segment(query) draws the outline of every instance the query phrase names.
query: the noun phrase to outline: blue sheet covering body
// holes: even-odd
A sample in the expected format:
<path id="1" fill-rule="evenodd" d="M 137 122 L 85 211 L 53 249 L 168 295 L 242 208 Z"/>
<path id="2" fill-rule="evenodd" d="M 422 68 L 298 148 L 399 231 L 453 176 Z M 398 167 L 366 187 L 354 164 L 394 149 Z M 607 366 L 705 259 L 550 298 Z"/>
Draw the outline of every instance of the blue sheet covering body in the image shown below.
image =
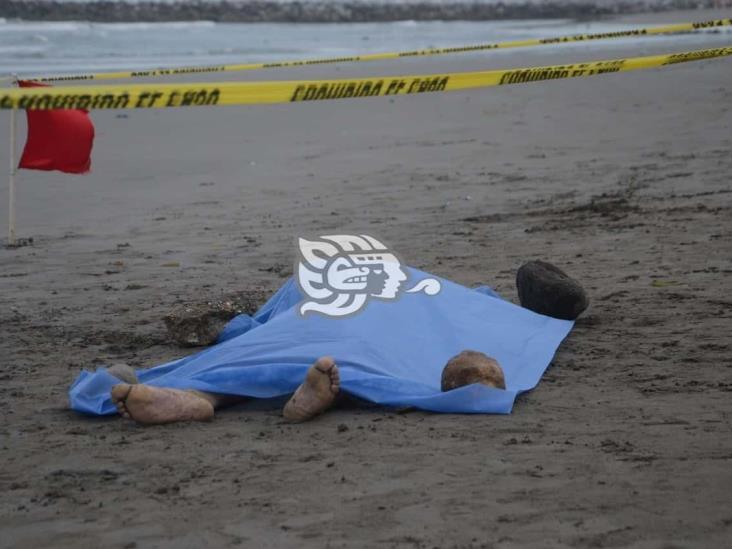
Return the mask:
<path id="1" fill-rule="evenodd" d="M 535 387 L 560 344 L 572 328 L 574 322 L 555 319 L 534 313 L 504 300 L 488 288 L 470 289 L 440 278 L 442 290 L 435 296 L 407 292 L 394 301 L 372 299 L 360 313 L 346 318 L 333 318 L 318 314 L 298 315 L 297 306 L 302 297 L 295 280 L 291 279 L 254 316 L 240 315 L 227 325 L 217 344 L 193 355 L 150 369 L 137 370 L 140 382 L 154 386 L 205 391 L 262 398 L 274 397 L 292 393 L 302 381 L 308 368 L 319 357 L 330 354 L 339 366 L 342 390 L 371 402 L 391 406 L 411 406 L 436 412 L 471 413 L 510 413 L 517 394 Z M 501 390 L 475 384 L 447 392 L 441 392 L 441 374 L 447 360 L 466 349 L 480 351 L 496 359 L 504 370 L 507 389 Z M 103 415 L 117 412 L 110 399 L 110 389 L 120 381 L 101 368 L 94 372 L 83 371 L 69 390 L 71 408 L 82 413 Z M 415 269 L 408 269 L 410 280 L 417 280 L 428 275 Z"/>

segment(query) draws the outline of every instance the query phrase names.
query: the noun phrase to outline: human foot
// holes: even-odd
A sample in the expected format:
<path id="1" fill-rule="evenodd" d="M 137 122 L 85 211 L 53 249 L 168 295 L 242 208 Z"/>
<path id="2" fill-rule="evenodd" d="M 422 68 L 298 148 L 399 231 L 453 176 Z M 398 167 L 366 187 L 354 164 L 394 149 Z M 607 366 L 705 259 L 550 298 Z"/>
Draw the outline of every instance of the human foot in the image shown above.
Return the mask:
<path id="1" fill-rule="evenodd" d="M 537 260 L 527 262 L 519 268 L 516 278 L 516 284 L 521 305 L 526 308 L 538 313 L 556 318 L 568 320 L 575 320 L 588 306 L 589 300 L 581 285 L 557 267 L 547 262 Z"/>
<path id="2" fill-rule="evenodd" d="M 112 401 L 116 406 L 119 413 L 124 417 L 132 419 L 141 424 L 161 424 L 182 421 L 207 421 L 212 419 L 214 414 L 214 407 L 210 402 L 190 391 L 152 387 L 145 385 L 131 385 L 122 383 L 114 386 L 111 392 Z"/>
<path id="3" fill-rule="evenodd" d="M 299 422 L 308 420 L 322 413 L 332 405 L 339 390 L 340 386 L 339 371 L 332 358 L 328 357 L 321 357 L 309 369 L 303 382 L 298 388 L 283 409 L 283 415 L 288 421 Z"/>

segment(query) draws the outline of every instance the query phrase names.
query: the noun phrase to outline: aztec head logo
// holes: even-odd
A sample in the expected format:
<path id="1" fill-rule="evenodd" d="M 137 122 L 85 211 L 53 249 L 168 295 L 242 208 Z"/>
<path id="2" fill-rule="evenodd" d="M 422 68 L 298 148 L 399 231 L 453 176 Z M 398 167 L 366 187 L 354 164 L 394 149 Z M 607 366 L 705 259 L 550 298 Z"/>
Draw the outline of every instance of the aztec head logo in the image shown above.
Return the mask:
<path id="1" fill-rule="evenodd" d="M 397 255 L 380 241 L 368 235 L 328 235 L 315 240 L 298 239 L 300 257 L 296 269 L 299 286 L 306 298 L 299 306 L 301 316 L 313 311 L 328 316 L 343 317 L 360 311 L 370 298 L 393 300 L 398 299 L 402 285 L 408 278 Z M 407 293 L 423 291 L 428 295 L 436 295 L 440 290 L 440 282 L 434 279 L 425 279 L 412 288 Z"/>

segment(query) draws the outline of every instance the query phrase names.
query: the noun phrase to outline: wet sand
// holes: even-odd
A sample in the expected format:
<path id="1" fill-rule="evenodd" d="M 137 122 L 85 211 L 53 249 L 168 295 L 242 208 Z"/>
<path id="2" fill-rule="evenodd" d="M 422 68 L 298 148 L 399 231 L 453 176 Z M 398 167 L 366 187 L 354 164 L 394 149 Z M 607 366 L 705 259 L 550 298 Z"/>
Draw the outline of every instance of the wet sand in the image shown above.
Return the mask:
<path id="1" fill-rule="evenodd" d="M 258 107 L 92 114 L 98 131 L 91 176 L 79 177 L 23 171 L 19 177 L 19 236 L 35 238 L 34 246 L 0 252 L 0 547 L 190 547 L 196 546 L 293 547 L 723 547 L 732 534 L 731 356 L 732 274 L 732 75 L 728 58 L 642 72 L 430 96 Z M 536 390 L 519 398 L 510 416 L 439 415 L 352 405 L 302 425 L 284 424 L 276 403 L 251 403 L 221 412 L 212 424 L 142 427 L 114 418 L 85 418 L 67 410 L 66 388 L 82 368 L 121 361 L 145 368 L 189 353 L 168 341 L 161 318 L 175 306 L 255 289 L 273 292 L 291 272 L 294 236 L 335 232 L 369 232 L 392 244 L 410 264 L 467 285 L 487 283 L 515 302 L 514 273 L 523 261 L 549 259 L 583 282 L 593 300 Z M 488 66 L 522 66 L 675 50 L 651 41 L 643 46 L 605 45 L 590 49 L 524 50 L 490 56 Z M 267 78 L 437 72 L 446 66 L 438 58 L 267 73 Z M 480 55 L 450 58 L 450 70 L 477 70 L 487 65 Z M 2 132 L 0 164 L 7 166 L 7 132 Z M 696 11 L 676 16 L 679 21 L 710 18 Z"/>

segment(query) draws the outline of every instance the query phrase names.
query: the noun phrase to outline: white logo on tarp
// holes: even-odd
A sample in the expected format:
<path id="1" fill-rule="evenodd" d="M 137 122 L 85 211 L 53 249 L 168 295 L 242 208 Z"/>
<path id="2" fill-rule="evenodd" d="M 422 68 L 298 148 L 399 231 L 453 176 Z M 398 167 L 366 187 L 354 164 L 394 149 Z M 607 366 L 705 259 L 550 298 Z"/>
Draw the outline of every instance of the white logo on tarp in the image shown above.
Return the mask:
<path id="1" fill-rule="evenodd" d="M 394 300 L 399 297 L 402 285 L 408 278 L 397 255 L 380 241 L 368 235 L 331 235 L 320 237 L 316 240 L 298 239 L 300 256 L 297 268 L 297 279 L 301 290 L 306 297 L 299 307 L 300 315 L 315 312 L 328 316 L 341 317 L 353 314 L 361 310 L 370 299 Z M 439 280 L 428 278 L 421 280 L 406 293 L 423 292 L 428 295 L 436 295 L 441 288 Z"/>

